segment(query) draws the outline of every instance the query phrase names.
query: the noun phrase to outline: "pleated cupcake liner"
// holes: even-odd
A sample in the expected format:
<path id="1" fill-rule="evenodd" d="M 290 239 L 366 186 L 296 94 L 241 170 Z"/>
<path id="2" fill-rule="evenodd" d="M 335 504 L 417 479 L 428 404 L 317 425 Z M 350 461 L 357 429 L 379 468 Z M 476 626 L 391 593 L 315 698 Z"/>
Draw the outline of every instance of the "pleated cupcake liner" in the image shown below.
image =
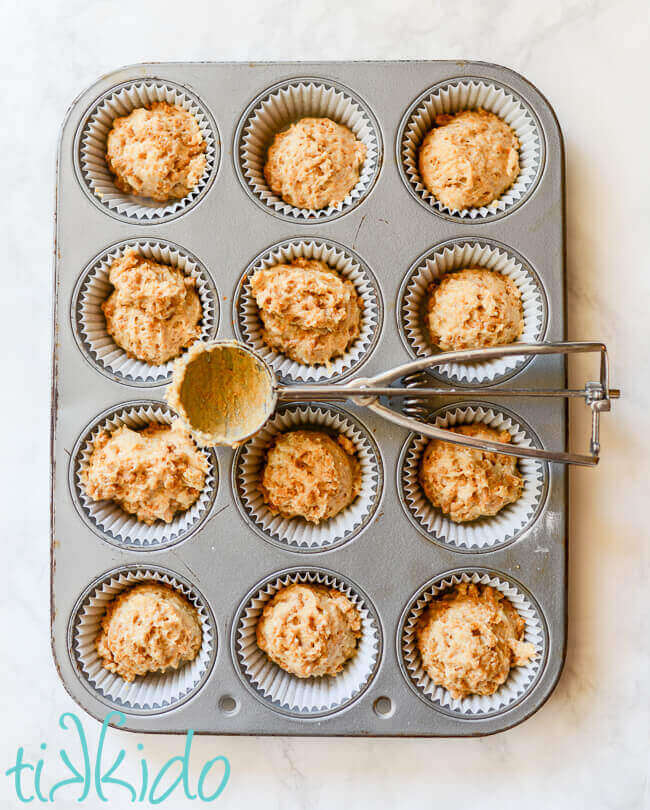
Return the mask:
<path id="1" fill-rule="evenodd" d="M 437 507 L 433 506 L 425 494 L 419 479 L 420 463 L 431 438 L 411 433 L 402 449 L 398 479 L 400 498 L 411 521 L 429 539 L 455 549 L 477 551 L 493 550 L 519 537 L 534 521 L 539 511 L 546 489 L 547 466 L 542 462 L 527 458 L 517 458 L 518 467 L 524 481 L 523 493 L 518 500 L 506 506 L 493 516 L 487 516 L 465 523 L 455 523 Z M 505 413 L 489 407 L 460 407 L 451 405 L 440 412 L 430 421 L 435 427 L 448 428 L 460 425 L 481 423 L 496 430 L 506 430 L 511 435 L 511 446 L 530 447 L 539 445 L 529 428 Z"/>
<path id="2" fill-rule="evenodd" d="M 400 298 L 399 323 L 403 341 L 414 358 L 439 353 L 439 349 L 432 344 L 426 321 L 428 300 L 431 292 L 431 285 L 439 283 L 446 274 L 476 266 L 488 269 L 509 278 L 517 287 L 521 295 L 524 328 L 518 342 L 533 343 L 543 341 L 547 319 L 546 297 L 541 283 L 535 273 L 519 258 L 505 249 L 484 240 L 458 240 L 457 242 L 435 248 L 417 260 L 407 275 Z M 492 383 L 523 367 L 530 359 L 525 356 L 512 356 L 482 362 L 450 363 L 430 369 L 430 373 L 443 379 L 461 383 L 475 384 Z"/>
<path id="3" fill-rule="evenodd" d="M 114 571 L 89 586 L 72 618 L 71 633 L 71 649 L 78 673 L 88 686 L 102 698 L 123 710 L 133 710 L 143 714 L 152 714 L 172 708 L 196 692 L 206 680 L 215 657 L 217 644 L 216 629 L 208 607 L 203 598 L 196 590 L 164 569 L 144 567 Z M 129 683 L 119 675 L 111 672 L 103 666 L 95 645 L 107 607 L 120 593 L 138 583 L 153 581 L 169 586 L 184 596 L 197 609 L 202 631 L 202 643 L 198 654 L 194 660 L 163 672 L 148 673 Z"/>
<path id="4" fill-rule="evenodd" d="M 365 691 L 374 676 L 381 652 L 381 631 L 374 609 L 354 585 L 339 575 L 317 569 L 305 569 L 273 576 L 260 583 L 241 607 L 233 626 L 233 654 L 241 676 L 257 696 L 273 709 L 297 716 L 320 715 L 331 713 L 343 708 Z M 346 595 L 359 611 L 361 618 L 361 634 L 356 652 L 344 665 L 343 670 L 334 676 L 299 678 L 285 671 L 276 664 L 257 646 L 256 627 L 264 607 L 280 589 L 296 583 L 316 584 L 336 589 Z"/>
<path id="5" fill-rule="evenodd" d="M 233 461 L 233 489 L 238 507 L 243 516 L 262 537 L 293 551 L 322 551 L 347 543 L 355 537 L 368 525 L 380 502 L 383 485 L 383 473 L 379 452 L 369 433 L 359 422 L 341 409 L 314 404 L 309 406 L 291 405 L 281 407 L 263 428 L 238 450 Z M 353 443 L 361 468 L 362 482 L 360 492 L 352 503 L 336 515 L 318 524 L 313 524 L 300 517 L 289 518 L 273 513 L 263 499 L 260 485 L 268 449 L 276 435 L 296 429 L 317 429 L 332 436 L 343 435 Z"/>
<path id="6" fill-rule="evenodd" d="M 337 381 L 358 370 L 370 355 L 379 337 L 383 316 L 383 307 L 377 282 L 370 270 L 357 255 L 350 250 L 328 240 L 316 239 L 288 240 L 273 246 L 255 259 L 245 272 L 238 286 L 239 292 L 234 303 L 235 324 L 238 337 L 264 358 L 278 376 L 289 382 L 302 382 Z M 265 343 L 262 336 L 263 326 L 259 310 L 251 289 L 251 280 L 255 272 L 295 260 L 300 257 L 324 262 L 346 279 L 352 282 L 362 302 L 360 333 L 343 355 L 334 358 L 327 364 L 309 365 L 293 360 Z"/>
<path id="7" fill-rule="evenodd" d="M 512 90 L 484 80 L 468 80 L 446 82 L 431 89 L 415 102 L 408 113 L 398 136 L 399 154 L 403 179 L 417 197 L 432 209 L 451 217 L 470 221 L 494 218 L 521 202 L 533 189 L 541 172 L 543 157 L 543 139 L 534 115 L 526 103 Z M 434 127 L 436 115 L 455 113 L 482 108 L 504 120 L 515 131 L 520 147 L 519 152 L 520 172 L 513 185 L 497 199 L 486 206 L 456 209 L 443 205 L 424 185 L 419 173 L 419 148 L 428 132 Z"/>
<path id="8" fill-rule="evenodd" d="M 506 711 L 529 693 L 540 675 L 547 655 L 547 640 L 542 613 L 532 599 L 518 586 L 504 577 L 489 573 L 468 569 L 464 572 L 450 574 L 427 585 L 412 599 L 400 630 L 399 647 L 403 669 L 416 692 L 434 707 L 448 714 L 459 717 L 481 719 Z M 417 644 L 416 632 L 419 619 L 435 597 L 461 583 L 470 583 L 488 585 L 498 590 L 506 596 L 526 623 L 524 641 L 532 643 L 535 648 L 535 656 L 525 665 L 512 667 L 506 681 L 490 696 L 472 695 L 462 698 L 453 698 L 447 689 L 434 683 L 424 668 Z"/>
<path id="9" fill-rule="evenodd" d="M 175 217 L 195 205 L 205 193 L 218 168 L 220 151 L 216 126 L 203 103 L 190 91 L 172 82 L 153 79 L 133 81 L 106 91 L 89 112 L 77 136 L 76 165 L 80 178 L 90 197 L 113 215 L 127 221 L 156 224 Z M 195 117 L 206 145 L 206 168 L 197 185 L 183 198 L 161 202 L 120 191 L 117 187 L 106 160 L 107 138 L 116 118 L 126 116 L 138 108 L 145 107 L 156 102 L 164 102 L 182 107 Z"/>
<path id="10" fill-rule="evenodd" d="M 78 440 L 71 460 L 70 481 L 73 498 L 80 514 L 94 531 L 109 542 L 139 550 L 153 550 L 171 545 L 183 540 L 199 527 L 208 514 L 216 496 L 217 478 L 216 456 L 207 450 L 198 449 L 208 462 L 208 471 L 203 489 L 197 500 L 188 510 L 177 513 L 169 524 L 160 521 L 147 525 L 125 511 L 113 500 L 94 501 L 87 495 L 82 479 L 82 474 L 87 467 L 97 439 L 104 431 L 111 432 L 123 425 L 135 430 L 141 429 L 152 423 L 170 425 L 176 417 L 175 413 L 163 404 L 153 402 L 149 404 L 119 406 L 96 420 Z"/>
<path id="11" fill-rule="evenodd" d="M 173 243 L 162 240 L 140 240 L 132 239 L 114 246 L 92 261 L 83 273 L 77 284 L 72 302 L 72 319 L 78 344 L 88 360 L 102 372 L 117 379 L 144 385 L 164 384 L 171 379 L 175 358 L 157 366 L 131 357 L 117 344 L 107 330 L 106 319 L 101 307 L 115 289 L 109 280 L 110 267 L 115 260 L 120 258 L 131 248 L 149 260 L 177 268 L 187 276 L 196 279 L 195 289 L 200 298 L 202 310 L 201 333 L 197 340 L 210 340 L 216 335 L 219 319 L 219 304 L 217 291 L 207 270 L 197 258 Z"/>
<path id="12" fill-rule="evenodd" d="M 239 162 L 240 176 L 249 194 L 260 204 L 282 218 L 292 221 L 307 222 L 330 220 L 351 210 L 369 193 L 379 172 L 382 149 L 382 142 L 378 125 L 369 108 L 347 88 L 337 84 L 309 78 L 299 78 L 280 83 L 270 88 L 250 105 L 238 127 L 235 143 L 235 153 Z M 302 209 L 289 204 L 271 190 L 264 176 L 264 168 L 268 149 L 276 134 L 305 117 L 328 118 L 349 128 L 366 147 L 366 155 L 357 183 L 341 203 L 321 209 Z"/>

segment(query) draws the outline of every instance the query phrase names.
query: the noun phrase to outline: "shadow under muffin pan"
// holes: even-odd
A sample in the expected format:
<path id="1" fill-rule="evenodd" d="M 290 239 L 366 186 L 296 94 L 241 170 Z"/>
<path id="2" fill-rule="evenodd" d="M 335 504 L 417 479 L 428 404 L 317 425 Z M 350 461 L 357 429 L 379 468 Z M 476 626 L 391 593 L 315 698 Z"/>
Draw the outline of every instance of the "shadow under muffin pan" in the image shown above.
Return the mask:
<path id="1" fill-rule="evenodd" d="M 69 485 L 74 504 L 81 518 L 92 531 L 107 542 L 122 547 L 129 547 L 142 550 L 158 550 L 181 542 L 189 538 L 204 522 L 213 506 L 218 485 L 218 467 L 216 455 L 212 450 L 198 449 L 208 463 L 208 471 L 203 488 L 196 502 L 188 510 L 177 512 L 170 524 L 157 519 L 151 526 L 139 520 L 136 516 L 125 511 L 113 500 L 95 501 L 87 495 L 81 476 L 92 454 L 95 441 L 105 432 L 111 433 L 118 428 L 124 426 L 137 431 L 151 424 L 171 425 L 175 417 L 174 411 L 165 404 L 151 400 L 143 400 L 122 404 L 101 413 L 85 429 L 75 444 L 69 463 Z"/>
<path id="2" fill-rule="evenodd" d="M 354 251 L 329 239 L 305 238 L 287 240 L 272 246 L 256 257 L 246 269 L 237 286 L 237 293 L 233 302 L 233 318 L 238 339 L 245 343 L 264 359 L 283 382 L 334 382 L 342 380 L 358 371 L 370 357 L 379 339 L 383 322 L 383 303 L 377 280 L 368 266 Z M 360 333 L 343 355 L 333 358 L 329 363 L 310 365 L 293 360 L 265 343 L 263 337 L 263 325 L 259 310 L 251 289 L 251 279 L 258 270 L 269 269 L 279 264 L 289 264 L 297 258 L 322 261 L 338 273 L 340 277 L 352 283 L 362 304 Z"/>
<path id="3" fill-rule="evenodd" d="M 174 419 L 164 397 L 170 370 L 126 360 L 105 335 L 100 303 L 110 291 L 106 276 L 111 254 L 132 244 L 199 277 L 213 310 L 200 339 L 239 339 L 262 353 L 283 385 L 327 384 L 374 376 L 419 354 L 410 315 L 432 269 L 454 272 L 464 261 L 517 275 L 531 325 L 526 340 L 565 340 L 563 143 L 554 113 L 538 90 L 514 71 L 481 62 L 230 63 L 147 64 L 120 69 L 99 80 L 74 101 L 61 131 L 57 168 L 52 424 L 51 628 L 54 659 L 66 689 L 83 709 L 101 722 L 111 708 L 124 712 L 124 728 L 139 732 L 261 735 L 431 737 L 488 735 L 522 723 L 544 703 L 556 685 L 565 658 L 568 474 L 563 465 L 518 461 L 526 481 L 521 501 L 469 527 L 453 527 L 428 511 L 413 485 L 418 436 L 385 421 L 358 403 L 284 402 L 257 436 L 237 448 L 205 449 L 211 471 L 199 501 L 170 524 L 144 525 L 110 502 L 91 502 L 78 477 L 99 429 Z M 413 612 L 441 582 L 464 576 L 488 577 L 518 601 L 539 652 L 533 669 L 515 668 L 487 706 L 480 700 L 459 707 L 424 680 L 407 637 Z M 508 119 L 526 136 L 523 183 L 489 211 L 447 212 L 422 193 L 408 173 L 409 150 L 435 104 L 450 112 L 455 96 L 471 107 L 481 104 Z M 326 366 L 302 366 L 265 347 L 260 340 L 261 320 L 247 285 L 254 270 L 301 255 L 322 259 L 352 281 L 365 303 L 362 335 L 347 354 Z M 389 404 L 426 420 L 482 418 L 512 429 L 515 441 L 567 450 L 568 416 L 565 400 L 495 395 L 498 389 L 566 388 L 566 361 L 560 356 L 541 356 L 503 368 L 430 370 L 395 383 L 412 388 L 412 396 Z M 174 673 L 146 675 L 128 687 L 98 664 L 93 645 L 107 599 L 134 580 L 163 579 L 204 607 L 209 644 L 197 673 L 187 664 Z M 328 684 L 287 677 L 255 646 L 255 613 L 276 587 L 293 579 L 338 585 L 365 606 L 369 632 L 341 676 Z M 186 198 L 163 206 L 117 192 L 105 162 L 105 137 L 114 118 L 161 97 L 195 111 L 209 143 L 208 169 L 197 188 Z M 358 449 L 364 477 L 361 494 L 339 515 L 316 526 L 271 515 L 258 493 L 261 467 L 272 432 L 296 427 L 348 434 Z M 327 116 L 350 127 L 369 149 L 359 184 L 340 207 L 313 212 L 294 210 L 270 193 L 261 175 L 266 151 L 275 134 L 305 115 Z M 450 394 L 425 401 L 418 388 L 433 385 Z M 464 394 L 469 384 L 485 394 Z"/>
<path id="4" fill-rule="evenodd" d="M 122 83 L 105 91 L 89 109 L 76 135 L 74 157 L 78 180 L 89 199 L 112 216 L 123 221 L 141 224 L 157 224 L 170 221 L 194 207 L 207 193 L 217 174 L 220 157 L 220 141 L 215 121 L 204 103 L 187 88 L 168 80 L 148 79 Z M 191 113 L 197 121 L 206 146 L 206 168 L 198 183 L 185 197 L 162 202 L 122 191 L 114 184 L 114 177 L 106 161 L 106 141 L 115 120 L 156 102 L 164 102 L 181 107 Z"/>
<path id="5" fill-rule="evenodd" d="M 195 288 L 201 303 L 202 311 L 200 340 L 211 340 L 216 336 L 219 324 L 219 297 L 211 276 L 200 260 L 182 247 L 166 240 L 159 239 L 145 240 L 131 239 L 113 245 L 93 259 L 82 272 L 72 298 L 71 319 L 77 344 L 88 361 L 101 373 L 115 381 L 137 386 L 148 387 L 165 384 L 170 381 L 176 357 L 162 364 L 156 365 L 129 356 L 125 350 L 118 346 L 107 330 L 106 319 L 101 307 L 115 289 L 108 279 L 112 263 L 123 256 L 131 248 L 147 259 L 179 269 L 186 276 L 196 280 Z M 180 356 L 189 349 L 183 349 Z"/>
<path id="6" fill-rule="evenodd" d="M 518 342 L 535 343 L 543 341 L 546 333 L 548 305 L 544 287 L 538 275 L 524 258 L 515 251 L 492 240 L 467 238 L 448 241 L 435 246 L 417 259 L 408 271 L 401 285 L 396 313 L 401 338 L 410 356 L 414 358 L 440 353 L 440 349 L 432 343 L 427 324 L 428 303 L 433 287 L 441 282 L 447 275 L 473 267 L 483 268 L 502 275 L 514 283 L 521 297 L 524 326 Z M 455 385 L 488 385 L 504 381 L 523 369 L 534 358 L 522 356 L 504 358 L 478 363 L 455 363 L 429 368 L 427 373 L 438 379 L 451 382 Z"/>

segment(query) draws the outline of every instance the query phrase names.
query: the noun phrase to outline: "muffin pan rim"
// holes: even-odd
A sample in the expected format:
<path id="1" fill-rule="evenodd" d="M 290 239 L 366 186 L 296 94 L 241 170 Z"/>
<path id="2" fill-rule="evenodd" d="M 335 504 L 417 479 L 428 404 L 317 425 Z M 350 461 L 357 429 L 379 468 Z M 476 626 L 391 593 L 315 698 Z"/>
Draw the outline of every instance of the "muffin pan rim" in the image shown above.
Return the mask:
<path id="1" fill-rule="evenodd" d="M 81 325 L 79 310 L 81 306 L 81 293 L 88 278 L 98 264 L 114 250 L 136 247 L 143 244 L 156 244 L 173 249 L 196 264 L 200 272 L 204 273 L 209 283 L 214 311 L 212 319 L 213 323 L 207 339 L 212 340 L 218 336 L 222 316 L 219 290 L 212 274 L 206 264 L 193 252 L 172 240 L 156 236 L 148 237 L 143 236 L 119 240 L 109 245 L 86 264 L 79 275 L 71 297 L 70 308 L 70 319 L 72 330 L 77 346 L 87 363 L 95 370 L 110 380 L 124 386 L 140 388 L 144 391 L 161 387 L 167 385 L 171 378 L 171 373 L 163 378 L 150 381 L 138 380 L 112 372 L 92 356 L 92 351 L 86 347 Z M 180 358 L 187 351 L 189 347 L 181 351 Z"/>
<path id="2" fill-rule="evenodd" d="M 492 223 L 504 218 L 520 209 L 535 194 L 546 168 L 547 153 L 545 132 L 535 111 L 522 94 L 504 82 L 470 74 L 459 74 L 430 86 L 420 93 L 407 107 L 397 127 L 395 139 L 395 156 L 401 180 L 411 196 L 431 213 L 445 220 L 459 224 L 475 225 Z M 474 218 L 457 216 L 440 210 L 429 204 L 413 186 L 407 175 L 404 165 L 402 150 L 406 129 L 411 118 L 422 103 L 436 91 L 461 82 L 473 82 L 490 84 L 509 93 L 516 99 L 522 103 L 531 117 L 539 136 L 539 147 L 540 151 L 537 170 L 533 181 L 519 200 L 508 206 L 503 211 Z"/>
<path id="3" fill-rule="evenodd" d="M 409 284 L 419 267 L 433 255 L 451 247 L 468 244 L 485 245 L 503 252 L 509 257 L 516 260 L 532 278 L 539 292 L 542 305 L 542 322 L 539 330 L 538 341 L 543 342 L 547 336 L 549 325 L 550 305 L 545 283 L 530 261 L 518 250 L 489 236 L 468 235 L 450 238 L 435 244 L 418 256 L 408 268 L 400 284 L 396 298 L 395 314 L 399 336 L 403 346 L 411 358 L 415 359 L 420 356 L 414 351 L 406 334 L 405 319 L 402 315 Z M 428 376 L 457 388 L 467 388 L 480 387 L 486 389 L 486 395 L 489 396 L 489 388 L 511 380 L 523 372 L 535 361 L 535 357 L 530 356 L 518 362 L 514 368 L 485 381 L 471 381 L 459 380 L 447 372 L 429 367 L 422 372 Z M 459 272 L 462 268 L 458 269 L 450 272 Z"/>
<path id="4" fill-rule="evenodd" d="M 249 344 L 241 324 L 240 310 L 244 286 L 252 275 L 256 265 L 275 250 L 297 243 L 312 242 L 332 247 L 348 256 L 359 265 L 368 279 L 375 294 L 377 314 L 377 322 L 374 328 L 372 340 L 359 361 L 344 372 L 315 380 L 298 381 L 291 377 L 275 372 L 281 384 L 300 384 L 316 382 L 321 384 L 342 382 L 360 370 L 370 359 L 381 341 L 384 324 L 385 309 L 382 291 L 378 278 L 369 265 L 355 250 L 327 236 L 306 235 L 302 237 L 291 237 L 275 243 L 262 250 L 250 261 L 236 282 L 232 305 L 233 326 L 237 339 L 248 345 Z M 272 350 L 280 355 L 280 351 Z"/>
<path id="5" fill-rule="evenodd" d="M 365 99 L 348 86 L 335 80 L 310 75 L 293 77 L 278 81 L 259 92 L 245 107 L 238 120 L 234 131 L 232 145 L 232 158 L 235 171 L 241 185 L 248 196 L 257 206 L 267 213 L 286 223 L 308 226 L 326 224 L 333 222 L 356 210 L 363 205 L 374 191 L 384 166 L 385 156 L 385 140 L 379 120 Z M 247 179 L 242 165 L 241 150 L 246 126 L 252 115 L 265 99 L 286 86 L 305 82 L 331 87 L 352 99 L 362 110 L 368 119 L 376 137 L 377 145 L 376 167 L 367 187 L 358 199 L 329 215 L 317 215 L 313 218 L 301 218 L 276 211 L 256 195 Z"/>
<path id="6" fill-rule="evenodd" d="M 78 457 L 93 431 L 110 418 L 125 410 L 144 407 L 149 407 L 166 411 L 171 415 L 175 415 L 175 411 L 166 403 L 159 400 L 147 399 L 125 401 L 111 406 L 90 420 L 78 435 L 69 458 L 67 478 L 68 482 L 68 492 L 76 512 L 84 525 L 103 542 L 120 549 L 138 553 L 168 550 L 190 540 L 196 533 L 208 521 L 216 503 L 221 485 L 221 469 L 216 452 L 211 448 L 198 448 L 208 455 L 214 482 L 204 511 L 188 529 L 173 539 L 147 545 L 139 546 L 131 542 L 123 542 L 111 537 L 99 527 L 91 517 L 87 515 L 78 495 L 78 486 L 76 480 L 78 469 Z"/>
<path id="7" fill-rule="evenodd" d="M 68 655 L 77 679 L 92 696 L 111 709 L 120 711 L 127 715 L 144 717 L 165 714 L 176 709 L 195 698 L 210 678 L 214 669 L 222 642 L 219 637 L 218 626 L 214 613 L 208 600 L 199 588 L 184 575 L 157 563 L 150 564 L 124 563 L 100 574 L 85 586 L 76 599 L 69 616 L 66 635 L 67 639 Z M 206 612 L 209 626 L 212 632 L 212 649 L 207 667 L 197 683 L 187 694 L 170 704 L 154 709 L 138 709 L 113 701 L 92 684 L 83 672 L 83 668 L 76 653 L 75 628 L 79 614 L 89 597 L 103 584 L 119 574 L 140 571 L 153 572 L 165 575 L 179 582 L 195 594 Z M 150 579 L 144 578 L 141 582 L 146 582 Z M 123 590 L 129 590 L 127 585 Z"/>

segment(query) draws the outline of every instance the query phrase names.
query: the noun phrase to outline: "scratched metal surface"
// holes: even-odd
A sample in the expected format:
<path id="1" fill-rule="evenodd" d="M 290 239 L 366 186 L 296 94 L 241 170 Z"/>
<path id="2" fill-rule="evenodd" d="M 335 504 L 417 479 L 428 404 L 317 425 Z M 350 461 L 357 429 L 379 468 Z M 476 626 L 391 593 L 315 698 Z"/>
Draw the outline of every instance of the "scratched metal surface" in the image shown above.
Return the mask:
<path id="1" fill-rule="evenodd" d="M 399 501 L 396 484 L 397 461 L 408 434 L 351 405 L 345 406 L 371 431 L 379 447 L 384 470 L 382 501 L 373 520 L 353 541 L 329 551 L 306 554 L 276 547 L 255 533 L 236 509 L 230 482 L 232 450 L 218 449 L 219 488 L 208 519 L 187 541 L 160 551 L 134 551 L 106 543 L 84 524 L 74 507 L 68 484 L 69 454 L 85 426 L 104 409 L 132 400 L 162 400 L 164 387 L 134 387 L 106 378 L 88 363 L 75 343 L 70 314 L 71 295 L 84 266 L 109 245 L 130 238 L 164 238 L 185 247 L 201 259 L 213 277 L 221 300 L 220 338 L 233 337 L 232 306 L 237 281 L 253 257 L 275 242 L 299 236 L 329 237 L 357 251 L 376 275 L 386 309 L 379 344 L 363 369 L 364 377 L 409 359 L 400 337 L 395 312 L 401 282 L 415 258 L 436 244 L 458 237 L 491 238 L 521 253 L 541 278 L 548 301 L 547 340 L 565 338 L 564 162 L 562 136 L 552 109 L 537 89 L 511 70 L 482 62 L 428 62 L 232 63 L 145 64 L 116 70 L 83 92 L 72 105 L 61 131 L 57 172 L 52 437 L 51 629 L 54 657 L 64 685 L 81 707 L 98 719 L 106 714 L 108 705 L 77 676 L 70 648 L 69 624 L 76 602 L 89 583 L 108 570 L 130 565 L 156 565 L 172 570 L 202 591 L 214 615 L 218 639 L 216 661 L 203 687 L 182 705 L 149 717 L 127 713 L 127 728 L 138 731 L 273 735 L 418 736 L 473 736 L 493 733 L 519 723 L 537 710 L 552 692 L 563 666 L 566 639 L 567 527 L 567 469 L 550 464 L 546 497 L 535 523 L 515 542 L 494 552 L 460 553 L 430 542 L 413 527 Z M 320 719 L 288 717 L 257 700 L 238 676 L 231 654 L 231 624 L 244 595 L 269 573 L 295 567 L 327 568 L 355 581 L 369 597 L 379 616 L 383 638 L 380 663 L 369 688 L 347 708 Z M 517 580 L 534 596 L 542 611 L 548 631 L 548 655 L 537 683 L 522 702 L 497 716 L 469 720 L 450 717 L 417 697 L 399 668 L 396 636 L 401 614 L 414 593 L 433 576 L 458 568 L 484 568 Z M 235 170 L 233 139 L 238 122 L 249 101 L 276 81 L 302 76 L 335 80 L 355 91 L 369 106 L 379 122 L 384 145 L 383 163 L 376 185 L 363 203 L 347 214 L 327 223 L 287 223 L 263 210 L 244 192 Z M 468 76 L 491 79 L 515 90 L 535 111 L 545 143 L 545 160 L 536 190 L 525 203 L 508 215 L 490 222 L 453 221 L 430 213 L 409 194 L 398 172 L 395 143 L 401 118 L 414 99 L 438 81 Z M 199 96 L 217 122 L 222 154 L 216 180 L 198 206 L 170 222 L 155 225 L 120 221 L 91 203 L 74 174 L 73 159 L 75 132 L 92 102 L 111 86 L 137 78 L 160 78 L 182 84 Z M 532 426 L 545 448 L 566 448 L 567 414 L 564 401 L 498 399 L 495 406 L 508 408 Z M 518 386 L 562 387 L 567 383 L 564 359 L 538 357 L 513 378 Z M 390 716 L 380 716 L 372 707 L 380 696 L 393 702 Z M 224 712 L 219 701 L 226 695 L 237 701 L 236 712 Z M 480 401 L 490 403 L 489 387 Z"/>

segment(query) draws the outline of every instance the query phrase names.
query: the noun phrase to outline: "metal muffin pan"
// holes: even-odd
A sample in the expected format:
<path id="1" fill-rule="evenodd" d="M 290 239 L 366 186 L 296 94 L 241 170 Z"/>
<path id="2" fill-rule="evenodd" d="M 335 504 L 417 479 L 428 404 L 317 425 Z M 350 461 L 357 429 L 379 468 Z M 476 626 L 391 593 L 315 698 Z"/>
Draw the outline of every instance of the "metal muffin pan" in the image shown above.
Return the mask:
<path id="1" fill-rule="evenodd" d="M 214 487 L 205 516 L 170 544 L 127 544 L 113 541 L 84 514 L 71 475 L 79 442 L 100 416 L 144 400 L 142 385 L 124 375 L 106 374 L 80 346 L 75 309 L 79 282 L 94 260 L 115 245 L 130 240 L 174 243 L 205 267 L 219 298 L 218 338 L 240 335 L 236 318 L 241 280 L 257 257 L 286 240 L 327 240 L 352 252 L 371 273 L 384 306 L 377 339 L 362 366 L 366 377 L 409 359 L 397 313 L 406 277 L 418 259 L 450 240 L 482 240 L 499 245 L 523 261 L 539 281 L 544 297 L 544 340 L 565 339 L 564 158 L 562 136 L 553 111 L 537 89 L 512 70 L 483 62 L 426 62 L 224 63 L 145 64 L 120 69 L 100 79 L 75 100 L 63 123 L 58 150 L 55 243 L 52 408 L 51 628 L 53 653 L 61 679 L 71 696 L 91 715 L 102 720 L 111 706 L 125 711 L 128 730 L 152 732 L 324 736 L 476 736 L 494 733 L 520 723 L 538 709 L 552 692 L 563 666 L 566 645 L 568 484 L 567 467 L 555 463 L 545 466 L 541 490 L 530 520 L 515 536 L 485 547 L 453 545 L 428 534 L 409 510 L 398 477 L 408 433 L 349 403 L 341 407 L 371 438 L 380 468 L 378 503 L 348 537 L 314 548 L 306 544 L 281 542 L 254 525 L 242 504 L 237 477 L 239 454 L 221 447 L 216 452 Z M 245 675 L 238 646 L 238 623 L 247 602 L 264 584 L 296 572 L 332 577 L 355 588 L 369 607 L 377 632 L 377 659 L 363 687 L 332 709 L 298 711 L 263 697 Z M 197 686 L 170 704 L 130 708 L 123 695 L 115 702 L 93 686 L 79 662 L 75 639 L 76 618 L 92 585 L 110 573 L 135 569 L 164 571 L 201 595 L 215 630 L 211 661 Z M 412 604 L 434 583 L 463 572 L 491 577 L 528 596 L 539 615 L 539 662 L 523 693 L 495 710 L 457 713 L 427 695 L 410 677 L 402 636 Z M 401 161 L 401 140 L 415 104 L 433 88 L 466 80 L 491 84 L 520 100 L 537 127 L 539 166 L 521 199 L 492 216 L 460 217 L 439 210 L 418 196 Z M 240 143 L 248 115 L 269 92 L 304 79 L 346 93 L 366 113 L 377 137 L 377 167 L 362 196 L 330 217 L 281 216 L 248 187 Z M 114 89 L 141 82 L 169 85 L 201 104 L 217 142 L 211 173 L 196 200 L 166 217 L 129 216 L 129 206 L 117 209 L 96 200 L 83 173 L 81 150 L 88 117 Z M 538 356 L 500 378 L 470 403 L 517 417 L 546 449 L 567 449 L 567 401 L 506 397 L 490 400 L 490 390 L 517 380 L 517 387 L 566 388 L 565 357 Z M 468 397 L 443 398 L 424 408 L 417 402 L 417 383 L 427 374 L 412 380 L 415 399 L 402 407 L 425 418 Z M 148 380 L 146 401 L 162 404 L 165 386 Z"/>

